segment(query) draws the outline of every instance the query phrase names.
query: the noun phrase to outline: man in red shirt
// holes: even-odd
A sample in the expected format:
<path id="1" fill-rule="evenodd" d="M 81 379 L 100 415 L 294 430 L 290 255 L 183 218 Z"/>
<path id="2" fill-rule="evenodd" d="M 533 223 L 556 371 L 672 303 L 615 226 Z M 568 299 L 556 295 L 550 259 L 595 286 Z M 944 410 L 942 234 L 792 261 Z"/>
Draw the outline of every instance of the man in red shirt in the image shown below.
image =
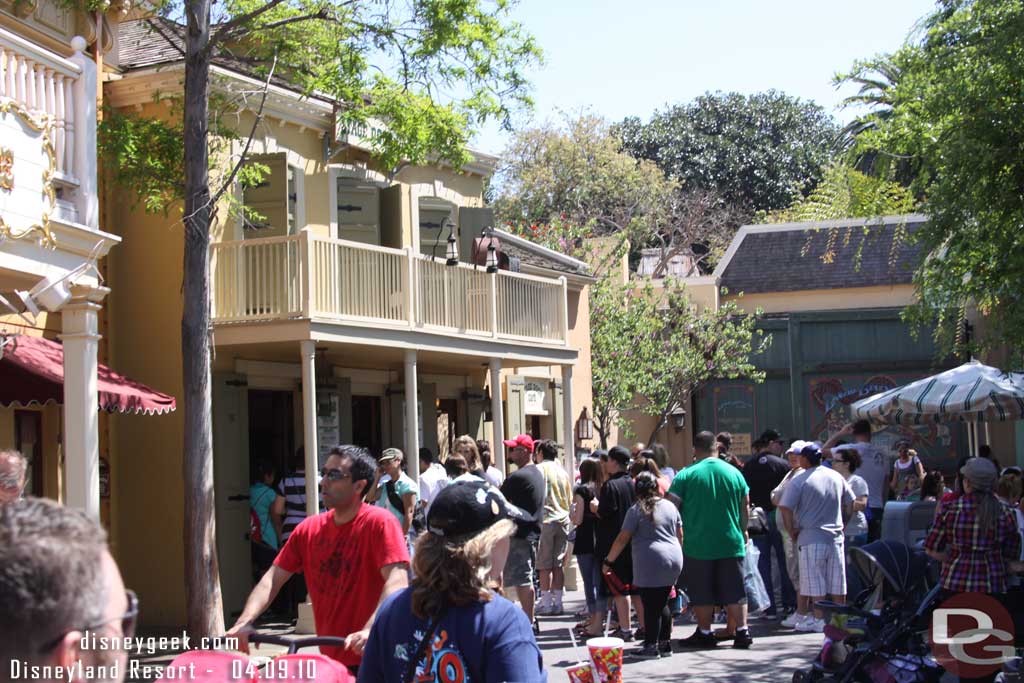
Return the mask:
<path id="1" fill-rule="evenodd" d="M 374 480 L 377 464 L 366 450 L 357 446 L 341 445 L 332 450 L 321 472 L 321 489 L 327 512 L 306 519 L 295 528 L 269 570 L 251 593 L 239 618 L 227 635 L 238 637 L 243 652 L 248 650 L 248 634 L 254 621 L 271 603 L 281 588 L 294 573 L 303 573 L 313 602 L 317 635 L 346 637 L 345 647 L 321 647 L 321 652 L 354 669 L 358 667 L 371 625 L 381 602 L 391 594 L 407 587 L 409 555 L 400 525 L 390 511 L 364 503 L 364 497 Z"/>

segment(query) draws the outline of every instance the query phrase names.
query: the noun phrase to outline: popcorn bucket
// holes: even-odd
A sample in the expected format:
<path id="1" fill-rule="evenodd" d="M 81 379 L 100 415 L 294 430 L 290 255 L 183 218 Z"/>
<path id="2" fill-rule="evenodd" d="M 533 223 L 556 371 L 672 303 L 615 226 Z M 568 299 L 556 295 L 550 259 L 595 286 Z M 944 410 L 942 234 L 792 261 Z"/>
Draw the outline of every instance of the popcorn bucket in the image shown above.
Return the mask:
<path id="1" fill-rule="evenodd" d="M 589 638 L 587 645 L 593 666 L 593 671 L 596 683 L 622 683 L 622 672 L 624 641 L 619 638 L 607 637 Z"/>
<path id="2" fill-rule="evenodd" d="M 565 669 L 570 683 L 595 683 L 594 673 L 590 662 L 582 662 Z"/>

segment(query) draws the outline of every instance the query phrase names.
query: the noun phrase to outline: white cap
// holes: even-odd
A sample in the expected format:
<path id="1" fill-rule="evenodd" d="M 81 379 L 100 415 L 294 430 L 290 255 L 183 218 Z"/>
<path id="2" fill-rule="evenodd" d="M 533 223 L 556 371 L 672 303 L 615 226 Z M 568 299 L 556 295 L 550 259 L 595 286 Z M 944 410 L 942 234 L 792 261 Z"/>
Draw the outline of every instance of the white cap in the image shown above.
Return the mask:
<path id="1" fill-rule="evenodd" d="M 799 454 L 803 448 L 811 443 L 803 440 L 793 440 L 786 452 L 786 454 Z"/>

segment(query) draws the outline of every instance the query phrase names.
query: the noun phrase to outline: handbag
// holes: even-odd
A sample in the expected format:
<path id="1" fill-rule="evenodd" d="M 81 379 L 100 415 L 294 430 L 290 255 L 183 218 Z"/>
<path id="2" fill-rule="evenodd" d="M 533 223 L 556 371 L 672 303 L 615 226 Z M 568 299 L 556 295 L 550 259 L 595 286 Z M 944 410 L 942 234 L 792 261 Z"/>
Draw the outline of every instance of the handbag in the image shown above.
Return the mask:
<path id="1" fill-rule="evenodd" d="M 768 534 L 769 530 L 769 526 L 767 516 L 763 508 L 757 506 L 751 505 L 748 512 L 747 533 L 751 536 L 759 536 Z"/>

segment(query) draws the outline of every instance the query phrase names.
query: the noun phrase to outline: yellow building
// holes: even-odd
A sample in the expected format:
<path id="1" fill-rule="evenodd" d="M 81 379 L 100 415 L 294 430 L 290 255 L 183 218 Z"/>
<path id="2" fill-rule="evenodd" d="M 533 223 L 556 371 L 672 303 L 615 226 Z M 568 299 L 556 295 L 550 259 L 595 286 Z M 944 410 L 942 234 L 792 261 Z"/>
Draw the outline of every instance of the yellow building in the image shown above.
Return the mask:
<path id="1" fill-rule="evenodd" d="M 771 338 L 771 345 L 754 363 L 767 374 L 763 384 L 742 380 L 714 381 L 698 390 L 686 408 L 685 429 L 665 428 L 658 438 L 667 442 L 677 462 L 689 462 L 693 431 L 728 431 L 734 435 L 733 454 L 744 457 L 751 453 L 751 443 L 764 430 L 772 427 L 790 438 L 823 440 L 850 419 L 849 405 L 858 399 L 959 364 L 965 359 L 940 358 L 932 336 L 926 332 L 915 336 L 899 314 L 915 300 L 913 272 L 924 256 L 920 245 L 906 238 L 927 221 L 924 215 L 909 215 L 821 222 L 742 226 L 712 274 L 683 280 L 699 306 L 717 306 L 731 300 L 749 314 L 761 309 L 760 329 Z M 910 437 L 928 466 L 949 469 L 967 448 L 965 431 L 958 425 L 931 425 L 911 430 L 890 428 L 875 436 L 876 442 L 891 446 L 897 438 Z M 990 441 L 1007 465 L 1013 461 L 1018 428 L 1008 423 L 989 426 Z M 646 438 L 653 426 L 652 417 L 635 415 L 632 429 Z"/>
<path id="2" fill-rule="evenodd" d="M 304 446 L 308 472 L 337 443 L 355 442 L 376 451 L 394 445 L 406 451 L 409 474 L 417 476 L 419 447 L 446 454 L 456 436 L 465 433 L 490 440 L 498 468 L 504 468 L 503 438 L 524 432 L 574 445 L 574 420 L 590 402 L 588 287 L 591 281 L 586 264 L 497 230 L 483 200 L 483 184 L 498 160 L 478 152 L 461 172 L 441 165 L 404 167 L 393 175 L 378 167 L 363 136 L 336 133 L 334 101 L 304 96 L 277 81 L 269 86 L 265 108 L 250 155 L 271 170 L 259 186 L 236 189 L 238 199 L 263 217 L 244 221 L 219 212 L 211 252 L 214 458 L 218 548 L 226 613 L 238 613 L 250 588 L 247 494 L 253 462 L 267 457 L 283 472 L 290 454 Z M 144 621 L 152 625 L 179 625 L 184 619 L 182 416 L 176 415 L 149 423 L 112 420 L 113 533 L 123 574 L 145 603 Z M 148 216 L 108 187 L 112 222 L 125 242 L 109 260 L 111 356 L 119 368 L 180 397 L 182 393 L 180 335 L 183 236 L 179 216 Z M 181 53 L 136 21 L 122 25 L 119 57 L 121 72 L 105 86 L 107 101 L 116 108 L 156 117 L 172 117 L 171 109 L 153 96 L 180 93 L 184 68 Z M 264 86 L 228 62 L 214 62 L 213 88 L 228 97 Z M 251 98 L 237 114 L 238 130 L 248 132 L 260 98 Z"/>
<path id="3" fill-rule="evenodd" d="M 129 5 L 121 2 L 104 13 L 80 13 L 48 0 L 0 5 L 0 301 L 0 448 L 20 449 L 29 461 L 26 494 L 53 497 L 107 519 L 110 469 L 99 455 L 106 445 L 100 435 L 106 422 L 97 411 L 173 410 L 173 400 L 132 383 L 98 362 L 106 352 L 101 335 L 105 299 L 109 291 L 101 276 L 107 252 L 120 241 L 101 214 L 97 185 L 97 122 L 98 74 L 107 71 L 106 58 L 116 58 L 117 28 Z"/>

